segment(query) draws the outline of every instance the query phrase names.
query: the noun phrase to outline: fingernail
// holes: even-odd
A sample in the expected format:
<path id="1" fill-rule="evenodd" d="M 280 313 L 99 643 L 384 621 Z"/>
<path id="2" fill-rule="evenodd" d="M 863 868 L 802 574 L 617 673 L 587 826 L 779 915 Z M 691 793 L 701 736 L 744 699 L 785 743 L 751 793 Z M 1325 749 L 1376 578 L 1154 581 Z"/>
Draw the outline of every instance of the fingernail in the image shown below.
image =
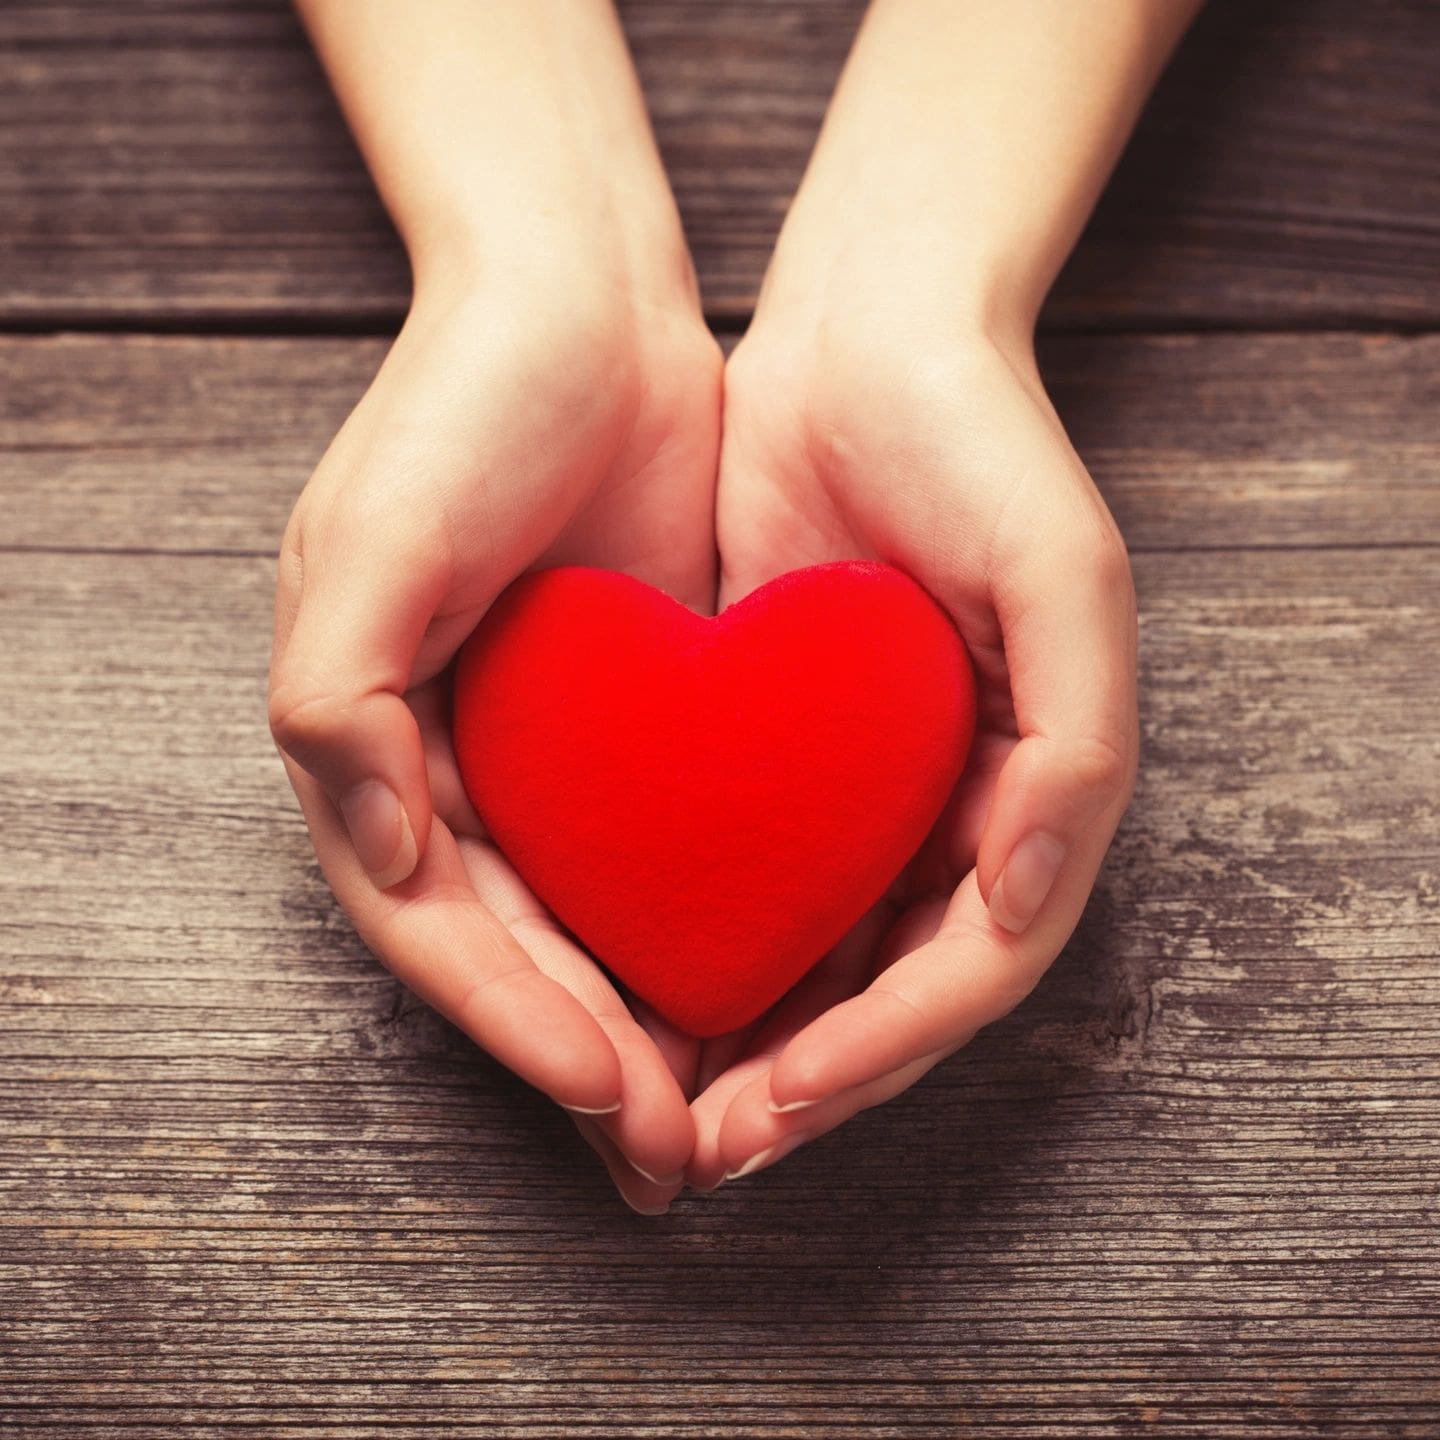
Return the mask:
<path id="1" fill-rule="evenodd" d="M 611 1106 L 600 1108 L 593 1108 L 570 1105 L 561 1107 L 575 1113 L 586 1115 L 604 1115 L 616 1113 L 622 1106 L 622 1100 L 617 1100 Z"/>
<path id="2" fill-rule="evenodd" d="M 684 1171 L 678 1171 L 668 1176 L 656 1176 L 647 1171 L 631 1160 L 630 1165 L 640 1176 L 654 1184 L 662 1186 L 669 1186 L 681 1183 L 684 1178 Z"/>
<path id="3" fill-rule="evenodd" d="M 726 1173 L 725 1178 L 728 1182 L 751 1174 L 774 1163 L 812 1137 L 810 1132 L 797 1132 L 759 1152 L 737 1169 Z"/>
<path id="4" fill-rule="evenodd" d="M 1039 831 L 1016 844 L 991 893 L 989 907 L 993 919 L 1004 928 L 1014 933 L 1023 932 L 1037 915 L 1054 884 L 1064 858 L 1064 848 L 1058 839 Z"/>
<path id="5" fill-rule="evenodd" d="M 789 1102 L 783 1105 L 778 1105 L 773 1098 L 767 1102 L 767 1107 L 770 1113 L 780 1115 L 790 1113 L 800 1109 L 809 1107 L 819 1103 L 818 1099 L 802 1099 Z"/>
<path id="6" fill-rule="evenodd" d="M 621 1191 L 621 1197 L 632 1210 L 639 1214 L 647 1216 L 659 1216 L 667 1213 L 670 1207 L 668 1203 L 656 1207 L 642 1206 L 633 1201 Z"/>
<path id="7" fill-rule="evenodd" d="M 410 823 L 397 795 L 384 782 L 374 780 L 361 783 L 340 799 L 339 807 L 359 860 L 378 889 L 386 889 L 407 878 L 416 867 L 418 851 Z"/>

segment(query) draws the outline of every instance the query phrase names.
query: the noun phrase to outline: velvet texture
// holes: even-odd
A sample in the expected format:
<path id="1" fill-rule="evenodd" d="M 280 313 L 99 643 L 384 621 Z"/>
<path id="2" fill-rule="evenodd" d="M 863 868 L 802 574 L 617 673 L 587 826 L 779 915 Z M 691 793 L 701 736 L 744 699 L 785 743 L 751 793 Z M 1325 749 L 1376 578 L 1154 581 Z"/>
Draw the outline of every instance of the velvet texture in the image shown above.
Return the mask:
<path id="1" fill-rule="evenodd" d="M 714 618 L 698 616 L 654 588 L 619 573 L 570 566 L 521 577 L 500 597 L 459 653 L 453 731 L 463 782 L 492 836 L 539 898 L 619 980 L 689 1034 L 709 1037 L 745 1025 L 773 1004 L 878 900 L 932 828 L 962 769 L 974 729 L 975 696 L 969 658 L 949 618 L 915 582 L 894 567 L 841 561 L 782 575 Z"/>

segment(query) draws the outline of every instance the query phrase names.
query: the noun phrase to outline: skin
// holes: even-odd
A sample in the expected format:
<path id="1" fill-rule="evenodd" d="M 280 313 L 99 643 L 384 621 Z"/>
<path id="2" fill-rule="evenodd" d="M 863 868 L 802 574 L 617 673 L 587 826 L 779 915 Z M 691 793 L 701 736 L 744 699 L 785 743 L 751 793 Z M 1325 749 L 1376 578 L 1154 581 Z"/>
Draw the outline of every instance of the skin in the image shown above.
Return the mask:
<path id="1" fill-rule="evenodd" d="M 1122 540 L 1046 398 L 1032 355 L 1034 318 L 1161 66 L 1196 6 L 1189 0 L 967 0 L 875 0 L 770 266 L 754 323 L 722 373 L 622 36 L 609 7 L 580 0 L 526 6 L 427 0 L 423 28 L 385 0 L 301 0 L 299 7 L 413 263 L 415 303 L 391 354 L 302 493 L 282 544 L 269 717 L 327 878 L 362 936 L 394 973 L 504 1063 L 570 1110 L 628 1204 L 655 1214 L 688 1182 L 701 1190 L 763 1165 L 905 1087 L 1026 995 L 1072 933 L 1133 785 L 1137 749 L 1134 595 Z M 884 901 L 768 1015 L 740 1033 L 701 1043 L 684 1037 L 615 985 L 556 925 L 490 843 L 460 786 L 445 720 L 448 661 L 496 595 L 523 570 L 573 562 L 626 570 L 708 613 L 787 569 L 845 556 L 877 557 L 907 569 L 951 612 L 975 659 L 984 699 L 974 756 L 935 832 Z"/>

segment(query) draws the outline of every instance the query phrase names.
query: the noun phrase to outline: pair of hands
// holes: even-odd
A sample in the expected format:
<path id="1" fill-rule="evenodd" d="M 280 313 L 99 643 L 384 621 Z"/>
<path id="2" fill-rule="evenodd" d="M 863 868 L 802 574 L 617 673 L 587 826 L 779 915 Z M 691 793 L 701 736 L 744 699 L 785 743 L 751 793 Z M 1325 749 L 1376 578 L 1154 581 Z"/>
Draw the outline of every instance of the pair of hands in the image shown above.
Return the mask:
<path id="1" fill-rule="evenodd" d="M 701 1190 L 757 1168 L 902 1090 L 1027 994 L 1072 932 L 1130 792 L 1136 757 L 1134 600 L 1123 542 L 1045 397 L 1028 345 L 933 323 L 883 272 L 805 295 L 770 283 L 750 331 L 725 364 L 686 275 L 670 303 L 567 272 L 563 286 L 539 267 L 491 279 L 427 277 L 396 344 L 297 503 L 282 548 L 269 715 L 326 877 L 364 939 L 392 972 L 498 1059 L 567 1108 L 632 1208 L 658 1214 L 686 1182 Z M 884 900 L 771 1012 L 740 1032 L 702 1042 L 681 1034 L 611 980 L 548 914 L 488 839 L 461 786 L 448 732 L 447 668 L 457 648 L 505 585 L 528 569 L 575 563 L 625 570 L 710 613 L 790 568 L 847 557 L 880 558 L 912 573 L 951 614 L 976 664 L 981 708 L 972 759 L 931 837 Z"/>

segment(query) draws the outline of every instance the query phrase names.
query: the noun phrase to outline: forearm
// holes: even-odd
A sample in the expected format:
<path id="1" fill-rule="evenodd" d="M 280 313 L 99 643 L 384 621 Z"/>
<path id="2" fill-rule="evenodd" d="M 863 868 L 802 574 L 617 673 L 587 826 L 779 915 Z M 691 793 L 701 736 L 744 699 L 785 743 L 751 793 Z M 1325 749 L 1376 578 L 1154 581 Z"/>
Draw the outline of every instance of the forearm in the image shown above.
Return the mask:
<path id="1" fill-rule="evenodd" d="M 435 269 L 473 268 L 490 274 L 579 263 L 632 291 L 687 288 L 691 278 L 681 230 L 619 24 L 610 5 L 592 0 L 545 0 L 544 4 L 430 0 L 417 7 L 392 0 L 295 0 L 386 205 L 397 224 L 419 281 Z"/>
<path id="2" fill-rule="evenodd" d="M 931 292 L 938 312 L 971 308 L 984 323 L 1026 331 L 1081 230 L 1163 64 L 1200 4 L 1191 0 L 874 0 L 843 75 L 809 170 L 785 227 L 767 290 L 774 297 L 831 285 L 837 295 L 853 291 L 856 269 L 884 267 L 901 286 L 913 275 Z"/>

